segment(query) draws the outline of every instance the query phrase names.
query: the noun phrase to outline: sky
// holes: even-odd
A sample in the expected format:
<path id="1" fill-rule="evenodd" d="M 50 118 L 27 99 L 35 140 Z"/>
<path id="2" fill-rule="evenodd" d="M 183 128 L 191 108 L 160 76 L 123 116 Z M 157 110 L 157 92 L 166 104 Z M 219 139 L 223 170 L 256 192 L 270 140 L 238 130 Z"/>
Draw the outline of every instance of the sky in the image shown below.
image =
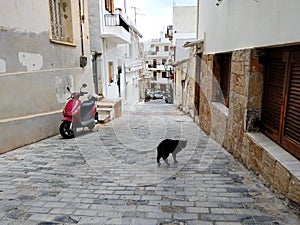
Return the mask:
<path id="1" fill-rule="evenodd" d="M 123 12 L 126 4 L 126 13 L 132 20 L 134 24 L 136 20 L 136 27 L 143 36 L 142 41 L 146 41 L 150 39 L 160 38 L 160 31 L 164 31 L 165 34 L 168 25 L 172 25 L 173 15 L 173 6 L 197 6 L 197 0 L 115 0 L 115 8 L 122 8 Z M 133 12 L 136 11 L 136 14 Z"/>

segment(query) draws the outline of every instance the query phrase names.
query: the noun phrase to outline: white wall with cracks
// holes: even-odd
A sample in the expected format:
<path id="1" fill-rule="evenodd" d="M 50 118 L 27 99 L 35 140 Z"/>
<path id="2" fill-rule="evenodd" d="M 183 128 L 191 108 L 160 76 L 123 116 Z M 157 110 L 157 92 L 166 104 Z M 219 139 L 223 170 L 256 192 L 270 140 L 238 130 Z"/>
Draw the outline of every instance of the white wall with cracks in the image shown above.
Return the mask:
<path id="1" fill-rule="evenodd" d="M 82 54 L 80 28 L 79 7 L 78 2 L 72 1 L 70 5 L 72 13 L 73 39 L 73 44 L 63 43 L 58 43 L 51 41 L 50 18 L 50 14 L 49 1 L 23 0 L 9 0 L 11 1 L 0 0 L 1 5 L 0 11 L 0 92 L 2 97 L 0 101 L 0 130 L 3 131 L 0 137 L 0 154 L 16 148 L 48 137 L 57 134 L 62 115 L 62 110 L 69 94 L 66 88 L 69 87 L 73 91 L 77 91 L 83 82 L 89 86 L 85 89 L 90 93 L 94 91 L 94 87 L 90 60 L 87 63 L 86 67 L 80 67 L 80 57 Z M 87 19 L 82 27 L 84 35 L 83 42 L 85 56 L 90 59 L 90 53 L 88 30 L 88 21 Z M 87 12 L 87 5 L 84 5 L 84 12 Z"/>

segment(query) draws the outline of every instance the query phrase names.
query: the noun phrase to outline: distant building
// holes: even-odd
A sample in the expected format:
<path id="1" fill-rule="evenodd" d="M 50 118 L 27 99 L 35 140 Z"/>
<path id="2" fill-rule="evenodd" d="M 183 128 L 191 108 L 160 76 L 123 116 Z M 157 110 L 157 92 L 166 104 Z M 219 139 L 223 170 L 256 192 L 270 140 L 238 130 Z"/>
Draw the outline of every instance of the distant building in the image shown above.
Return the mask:
<path id="1" fill-rule="evenodd" d="M 145 74 L 149 74 L 151 78 L 151 89 L 154 90 L 167 91 L 168 89 L 168 84 L 170 77 L 170 66 L 173 61 L 172 56 L 170 53 L 171 47 L 172 49 L 172 44 L 168 38 L 164 38 L 162 33 L 161 32 L 161 37 L 158 39 L 152 39 L 149 44 L 150 44 L 150 49 L 145 50 Z"/>
<path id="2" fill-rule="evenodd" d="M 196 41 L 197 25 L 197 6 L 178 6 L 173 8 L 173 40 L 172 40 L 174 52 L 173 55 L 174 61 L 173 65 L 176 69 L 175 83 L 174 88 L 174 104 L 178 107 L 185 111 L 190 113 L 193 115 L 198 113 L 193 111 L 194 100 L 193 96 L 189 95 L 185 95 L 182 91 L 184 88 L 189 93 L 194 90 L 197 85 L 197 81 L 194 75 L 195 62 L 193 59 L 189 60 L 191 54 L 195 53 L 190 51 L 190 48 L 185 48 L 185 44 L 190 43 Z M 184 96 L 188 96 L 188 98 L 184 98 Z"/>
<path id="3" fill-rule="evenodd" d="M 174 48 L 175 46 L 174 62 L 178 62 L 182 60 L 190 58 L 189 57 L 189 49 L 183 47 L 183 45 L 187 42 L 195 41 L 196 39 L 197 17 L 197 7 L 195 6 L 177 6 L 173 7 L 173 36 L 172 41 Z"/>
<path id="4" fill-rule="evenodd" d="M 142 36 L 132 23 L 131 21 L 121 8 L 115 8 L 114 0 L 90 0 L 88 4 L 89 6 L 89 15 L 91 39 L 91 49 L 93 57 L 93 67 L 94 81 L 96 85 L 96 92 L 108 99 L 122 99 L 123 104 L 131 102 L 132 103 L 139 100 L 139 74 L 143 64 L 141 58 L 142 53 L 139 40 Z"/>

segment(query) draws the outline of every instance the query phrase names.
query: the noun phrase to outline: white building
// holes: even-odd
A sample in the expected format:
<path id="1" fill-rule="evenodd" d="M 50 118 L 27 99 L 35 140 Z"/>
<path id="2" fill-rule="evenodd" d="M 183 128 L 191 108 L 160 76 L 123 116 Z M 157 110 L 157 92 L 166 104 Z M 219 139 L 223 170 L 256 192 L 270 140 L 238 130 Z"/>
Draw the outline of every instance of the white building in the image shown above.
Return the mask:
<path id="1" fill-rule="evenodd" d="M 171 41 L 167 38 L 163 38 L 163 33 L 161 33 L 161 37 L 158 39 L 152 39 L 149 44 L 150 44 L 150 49 L 148 49 L 145 53 L 145 74 L 150 74 L 151 80 L 152 78 L 151 85 L 151 89 L 156 90 L 160 90 L 164 91 L 167 89 L 167 85 L 169 82 L 170 74 L 169 69 L 170 68 L 166 66 L 169 65 L 173 62 L 171 53 L 170 52 L 172 45 Z"/>
<path id="2" fill-rule="evenodd" d="M 88 86 L 87 91 L 92 92 L 94 89 L 91 70 L 88 25 L 88 20 L 84 19 L 87 15 L 87 8 L 86 1 L 58 0 L 43 1 L 29 0 L 25 1 L 13 0 L 7 1 L 1 0 L 0 18 L 0 91 L 2 96 L 0 103 L 0 128 L 1 132 L 0 139 L 0 153 L 34 142 L 58 133 L 59 125 L 62 115 L 62 110 L 69 94 L 66 89 L 68 85 L 73 91 L 78 89 L 85 82 Z"/>
<path id="3" fill-rule="evenodd" d="M 174 47 L 175 45 L 175 50 L 174 61 L 177 62 L 184 60 L 189 58 L 189 49 L 183 47 L 186 42 L 188 42 L 195 41 L 197 37 L 196 38 L 197 28 L 197 7 L 195 6 L 174 6 L 173 9 L 173 40 L 172 40 Z"/>
<path id="4" fill-rule="evenodd" d="M 121 8 L 115 8 L 114 1 L 112 0 L 89 0 L 89 15 L 91 39 L 91 49 L 93 57 L 93 64 L 94 80 L 98 94 L 102 94 L 105 98 L 112 99 L 122 98 L 123 103 L 139 101 L 139 92 L 138 83 L 139 71 L 142 67 L 142 63 L 140 59 L 139 40 L 142 36 L 130 21 L 126 14 L 124 14 Z"/>

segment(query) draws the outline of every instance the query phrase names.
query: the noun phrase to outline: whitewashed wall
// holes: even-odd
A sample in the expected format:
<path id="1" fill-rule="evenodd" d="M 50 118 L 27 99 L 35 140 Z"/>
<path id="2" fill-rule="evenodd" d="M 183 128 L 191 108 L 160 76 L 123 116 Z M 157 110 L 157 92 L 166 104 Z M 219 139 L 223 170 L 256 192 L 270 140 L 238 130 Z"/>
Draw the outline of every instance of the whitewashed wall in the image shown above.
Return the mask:
<path id="1" fill-rule="evenodd" d="M 225 0 L 218 6 L 216 6 L 216 1 L 200 0 L 199 11 L 199 24 L 198 39 L 205 39 L 205 53 L 212 53 L 223 52 L 246 48 L 266 46 L 277 45 L 299 42 L 300 38 L 300 28 L 299 24 L 300 18 L 300 0 Z"/>
<path id="2" fill-rule="evenodd" d="M 173 27 L 174 35 L 176 35 L 176 33 L 194 33 L 196 29 L 197 19 L 197 7 L 195 6 L 176 6 L 178 7 L 173 7 Z"/>
<path id="3" fill-rule="evenodd" d="M 75 46 L 71 46 L 53 43 L 50 40 L 50 25 L 49 0 L 12 0 L 8 1 L 4 0 L 0 0 L 0 93 L 2 97 L 0 101 L 0 130 L 4 131 L 0 137 L 0 153 L 5 152 L 23 145 L 31 143 L 58 133 L 59 124 L 62 117 L 62 110 L 69 94 L 67 93 L 66 88 L 68 86 L 73 90 L 77 90 L 84 83 L 88 84 L 86 91 L 91 92 L 94 90 L 91 70 L 88 26 L 88 21 L 86 20 L 83 28 L 84 34 L 84 55 L 89 59 L 86 68 L 80 68 L 81 45 L 79 13 L 78 2 L 71 3 L 74 40 Z M 88 13 L 86 4 L 84 12 Z"/>

